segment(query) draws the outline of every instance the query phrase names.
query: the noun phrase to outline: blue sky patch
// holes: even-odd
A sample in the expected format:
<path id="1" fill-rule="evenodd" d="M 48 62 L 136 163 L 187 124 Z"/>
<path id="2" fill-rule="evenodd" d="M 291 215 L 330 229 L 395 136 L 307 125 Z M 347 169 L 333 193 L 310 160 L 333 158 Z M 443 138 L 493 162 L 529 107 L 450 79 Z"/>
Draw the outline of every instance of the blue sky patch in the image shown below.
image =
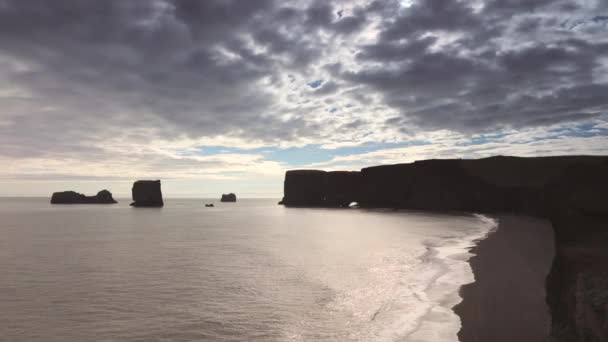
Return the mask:
<path id="1" fill-rule="evenodd" d="M 192 155 L 209 156 L 223 154 L 262 154 L 266 160 L 275 161 L 287 164 L 294 167 L 306 167 L 307 165 L 330 161 L 335 157 L 367 153 L 382 150 L 412 146 L 427 145 L 432 143 L 423 141 L 411 141 L 399 143 L 366 143 L 354 146 L 348 146 L 332 149 L 322 148 L 321 145 L 309 145 L 301 147 L 277 148 L 272 147 L 250 148 L 251 149 L 220 146 L 199 146 L 196 153 L 188 153 Z"/>
<path id="2" fill-rule="evenodd" d="M 487 134 L 477 135 L 469 139 L 467 142 L 456 144 L 456 146 L 468 146 L 485 144 L 486 143 L 499 140 L 508 135 L 504 133 L 495 133 L 493 134 Z"/>
<path id="3" fill-rule="evenodd" d="M 594 123 L 583 123 L 585 124 L 580 124 L 569 127 L 558 128 L 549 130 L 550 133 L 555 133 L 555 135 L 552 135 L 551 138 L 574 137 L 585 137 L 604 136 L 608 136 L 608 130 L 603 128 L 596 128 Z"/>
<path id="4" fill-rule="evenodd" d="M 317 80 L 307 83 L 308 86 L 314 89 L 315 89 L 319 87 L 323 84 L 323 81 L 321 80 Z"/>

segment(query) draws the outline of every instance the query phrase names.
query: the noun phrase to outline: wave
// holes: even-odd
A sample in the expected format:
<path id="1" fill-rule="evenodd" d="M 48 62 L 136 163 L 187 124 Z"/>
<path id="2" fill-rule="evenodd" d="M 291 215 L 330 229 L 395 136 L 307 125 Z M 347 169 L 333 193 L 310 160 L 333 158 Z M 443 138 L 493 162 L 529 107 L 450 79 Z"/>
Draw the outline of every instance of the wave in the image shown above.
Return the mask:
<path id="1" fill-rule="evenodd" d="M 465 216 L 453 216 L 405 214 L 408 237 L 397 241 L 393 245 L 366 257 L 365 260 L 374 259 L 356 279 L 356 283 L 350 284 L 341 283 L 337 285 L 324 281 L 333 293 L 326 306 L 326 311 L 335 317 L 340 317 L 339 322 L 346 334 L 338 339 L 353 341 L 378 341 L 437 342 L 458 341 L 457 334 L 460 329 L 460 319 L 452 310 L 462 299 L 459 293 L 461 287 L 475 281 L 473 273 L 468 261 L 473 254 L 469 250 L 497 228 L 496 219 L 481 215 Z M 400 248 L 391 248 L 400 244 Z M 302 340 L 289 338 L 293 341 Z"/>
<path id="2" fill-rule="evenodd" d="M 474 214 L 479 223 L 467 234 L 456 238 L 426 242 L 427 250 L 420 258 L 422 262 L 420 267 L 429 267 L 436 270 L 426 286 L 417 296 L 426 308 L 426 313 L 419 318 L 415 328 L 403 335 L 403 341 L 457 341 L 457 334 L 461 326 L 460 318 L 453 312 L 452 308 L 462 301 L 460 294 L 460 288 L 475 281 L 473 272 L 468 261 L 474 255 L 470 251 L 479 241 L 484 239 L 498 227 L 497 220 L 487 216 Z"/>

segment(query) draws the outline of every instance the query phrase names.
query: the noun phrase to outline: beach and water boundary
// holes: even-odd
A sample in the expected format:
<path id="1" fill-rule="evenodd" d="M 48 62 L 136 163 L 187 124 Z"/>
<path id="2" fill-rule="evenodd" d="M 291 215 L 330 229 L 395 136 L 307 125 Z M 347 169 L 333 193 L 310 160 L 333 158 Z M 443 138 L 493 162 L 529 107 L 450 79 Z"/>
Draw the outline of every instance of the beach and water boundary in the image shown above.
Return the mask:
<path id="1" fill-rule="evenodd" d="M 545 282 L 555 253 L 554 246 L 553 230 L 549 221 L 533 217 L 518 215 L 497 215 L 498 225 L 497 229 L 482 240 L 470 251 L 475 254 L 469 261 L 475 278 L 474 282 L 461 287 L 462 302 L 455 306 L 454 310 L 461 320 L 461 329 L 458 335 L 461 342 L 508 341 L 548 341 L 551 317 L 546 300 Z"/>
<path id="2" fill-rule="evenodd" d="M 430 246 L 427 254 L 422 258 L 429 258 L 445 266 L 425 291 L 425 297 L 435 304 L 421 320 L 417 328 L 406 335 L 405 341 L 444 340 L 456 330 L 459 342 L 515 341 L 550 341 L 551 317 L 546 294 L 545 282 L 555 255 L 553 229 L 548 220 L 523 215 L 511 214 L 482 215 L 474 214 L 480 221 L 477 232 L 440 246 Z M 452 315 L 457 316 L 461 325 L 452 328 L 451 320 L 445 320 Z M 438 293 L 441 298 L 432 298 Z"/>

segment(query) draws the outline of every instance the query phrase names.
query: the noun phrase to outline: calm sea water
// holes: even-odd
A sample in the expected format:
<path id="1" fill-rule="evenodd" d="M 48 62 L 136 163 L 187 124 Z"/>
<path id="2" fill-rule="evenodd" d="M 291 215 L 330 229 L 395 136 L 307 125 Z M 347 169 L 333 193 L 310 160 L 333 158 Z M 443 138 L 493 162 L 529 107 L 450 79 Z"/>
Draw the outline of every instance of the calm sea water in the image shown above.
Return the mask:
<path id="1" fill-rule="evenodd" d="M 456 341 L 460 322 L 449 308 L 459 302 L 458 287 L 473 280 L 467 261 L 472 242 L 488 233 L 495 222 L 480 215 L 435 215 L 427 213 L 348 209 L 291 209 L 276 205 L 276 200 L 242 200 L 237 203 L 215 203 L 215 209 L 203 206 L 212 200 L 167 200 L 163 209 L 128 208 L 128 199 L 117 205 L 49 205 L 47 199 L 0 199 L 0 340 L 7 341 L 391 341 Z"/>

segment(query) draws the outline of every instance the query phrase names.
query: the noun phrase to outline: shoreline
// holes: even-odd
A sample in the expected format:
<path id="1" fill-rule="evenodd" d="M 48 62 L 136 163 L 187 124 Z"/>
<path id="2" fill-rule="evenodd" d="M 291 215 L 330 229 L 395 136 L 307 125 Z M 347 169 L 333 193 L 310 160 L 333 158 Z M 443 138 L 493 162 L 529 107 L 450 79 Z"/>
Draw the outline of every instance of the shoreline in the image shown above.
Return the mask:
<path id="1" fill-rule="evenodd" d="M 547 220 L 521 215 L 504 214 L 494 216 L 498 221 L 498 227 L 469 251 L 475 255 L 468 260 L 476 281 L 459 288 L 462 301 L 452 309 L 460 317 L 461 327 L 458 336 L 460 342 L 547 341 L 550 328 L 550 319 L 549 308 L 546 302 L 545 278 L 549 273 L 554 254 L 554 242 L 552 224 Z"/>

